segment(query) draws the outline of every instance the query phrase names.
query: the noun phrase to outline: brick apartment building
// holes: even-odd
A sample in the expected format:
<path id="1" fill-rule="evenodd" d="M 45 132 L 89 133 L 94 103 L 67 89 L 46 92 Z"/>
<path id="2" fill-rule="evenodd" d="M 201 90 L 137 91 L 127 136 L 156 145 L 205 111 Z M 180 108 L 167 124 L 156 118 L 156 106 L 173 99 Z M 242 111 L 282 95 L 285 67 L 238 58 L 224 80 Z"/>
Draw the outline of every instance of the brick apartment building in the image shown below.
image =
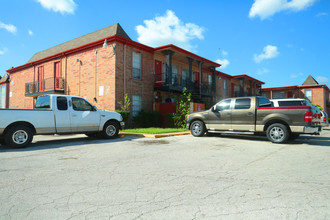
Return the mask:
<path id="1" fill-rule="evenodd" d="M 262 82 L 246 75 L 232 76 L 215 70 L 221 65 L 173 45 L 167 45 L 155 48 L 150 47 L 131 40 L 118 23 L 113 25 L 77 38 L 34 54 L 26 64 L 7 70 L 10 75 L 10 81 L 7 93 L 7 108 L 32 108 L 37 96 L 44 94 L 62 94 L 82 96 L 100 109 L 113 110 L 118 109 L 118 101 L 122 101 L 125 94 L 129 94 L 132 104 L 133 115 L 142 109 L 149 111 L 153 110 L 156 103 L 172 101 L 175 96 L 180 94 L 184 86 L 192 93 L 194 102 L 202 102 L 208 107 L 223 98 L 234 96 L 249 95 L 259 95 Z"/>
<path id="2" fill-rule="evenodd" d="M 263 88 L 262 91 L 262 95 L 266 97 L 271 99 L 292 98 L 307 98 L 314 104 L 320 105 L 328 114 L 329 116 L 330 112 L 330 92 L 329 88 L 325 85 L 323 84 L 319 84 L 310 74 L 307 79 L 305 81 L 301 86 L 291 86 L 281 87 Z"/>

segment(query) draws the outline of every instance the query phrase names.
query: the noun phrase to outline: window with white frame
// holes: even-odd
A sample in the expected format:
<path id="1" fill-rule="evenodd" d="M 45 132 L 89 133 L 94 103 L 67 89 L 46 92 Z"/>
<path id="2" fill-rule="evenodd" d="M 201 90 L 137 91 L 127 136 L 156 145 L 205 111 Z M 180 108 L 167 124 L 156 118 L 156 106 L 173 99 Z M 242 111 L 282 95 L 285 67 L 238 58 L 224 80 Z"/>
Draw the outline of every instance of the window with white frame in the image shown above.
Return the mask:
<path id="1" fill-rule="evenodd" d="M 140 112 L 142 108 L 141 107 L 141 96 L 133 95 L 132 98 L 132 115 L 135 116 Z"/>
<path id="2" fill-rule="evenodd" d="M 5 108 L 6 98 L 6 86 L 0 86 L 0 108 Z"/>
<path id="3" fill-rule="evenodd" d="M 142 67 L 141 60 L 141 53 L 139 53 L 133 52 L 132 55 L 133 59 L 132 57 L 132 74 L 134 79 L 141 79 L 141 65 Z"/>
<path id="4" fill-rule="evenodd" d="M 305 96 L 308 100 L 312 101 L 312 90 L 305 90 Z"/>
<path id="5" fill-rule="evenodd" d="M 227 80 L 225 79 L 223 80 L 224 84 L 224 98 L 227 98 Z"/>

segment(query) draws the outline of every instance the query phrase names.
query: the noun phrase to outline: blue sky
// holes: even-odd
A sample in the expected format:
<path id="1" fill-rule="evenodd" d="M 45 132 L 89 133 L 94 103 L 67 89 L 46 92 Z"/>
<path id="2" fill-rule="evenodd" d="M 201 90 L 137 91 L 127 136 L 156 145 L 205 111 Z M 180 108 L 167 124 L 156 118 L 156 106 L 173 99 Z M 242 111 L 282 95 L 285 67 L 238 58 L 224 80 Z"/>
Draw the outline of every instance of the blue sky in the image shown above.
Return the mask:
<path id="1" fill-rule="evenodd" d="M 217 61 L 224 65 L 219 70 L 231 75 L 247 74 L 266 83 L 263 87 L 301 85 L 310 74 L 322 84 L 330 85 L 330 0 L 243 0 L 185 1 L 164 0 L 160 2 L 150 1 L 128 1 L 97 0 L 91 1 L 79 0 L 0 0 L 0 76 L 4 75 L 5 71 L 11 67 L 25 64 L 35 53 L 80 36 L 119 22 L 132 40 L 151 46 L 159 46 L 171 43 L 184 48 L 213 61 Z"/>

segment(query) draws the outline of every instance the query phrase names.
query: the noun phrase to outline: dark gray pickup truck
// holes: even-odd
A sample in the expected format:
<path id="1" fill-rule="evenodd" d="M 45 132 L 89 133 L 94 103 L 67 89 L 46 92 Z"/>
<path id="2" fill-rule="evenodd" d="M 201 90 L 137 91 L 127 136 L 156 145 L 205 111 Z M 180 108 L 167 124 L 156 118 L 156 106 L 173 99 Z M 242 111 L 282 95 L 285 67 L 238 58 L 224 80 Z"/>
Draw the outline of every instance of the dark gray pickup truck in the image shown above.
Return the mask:
<path id="1" fill-rule="evenodd" d="M 269 99 L 257 96 L 259 97 L 241 97 L 225 99 L 214 105 L 211 109 L 204 111 L 191 113 L 187 118 L 187 125 L 193 136 L 199 137 L 204 135 L 206 132 L 211 133 L 225 133 L 248 134 L 266 134 L 269 140 L 275 143 L 283 143 L 289 140 L 293 140 L 299 136 L 299 134 L 313 134 L 317 135 L 321 132 L 322 128 L 314 117 L 314 109 L 309 106 L 272 107 Z"/>

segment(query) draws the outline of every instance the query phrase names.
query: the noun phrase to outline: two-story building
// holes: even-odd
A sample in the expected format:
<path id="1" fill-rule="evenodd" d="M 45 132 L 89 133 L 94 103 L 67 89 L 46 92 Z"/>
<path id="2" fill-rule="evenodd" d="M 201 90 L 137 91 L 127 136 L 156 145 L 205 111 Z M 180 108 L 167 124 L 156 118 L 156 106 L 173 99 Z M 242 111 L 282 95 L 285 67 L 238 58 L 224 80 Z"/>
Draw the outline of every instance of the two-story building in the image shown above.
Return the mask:
<path id="1" fill-rule="evenodd" d="M 272 99 L 295 98 L 306 98 L 310 100 L 314 104 L 320 105 L 329 115 L 330 113 L 330 91 L 327 85 L 323 84 L 319 84 L 310 74 L 301 86 L 293 85 L 295 86 L 276 87 L 266 88 L 262 88 L 262 95 L 268 98 Z"/>
<path id="2" fill-rule="evenodd" d="M 131 99 L 133 116 L 142 109 L 149 111 L 154 109 L 155 103 L 170 102 L 182 92 L 184 86 L 192 95 L 193 102 L 204 103 L 207 108 L 221 99 L 233 96 L 244 95 L 258 95 L 261 87 L 264 83 L 246 75 L 231 76 L 216 70 L 219 64 L 174 45 L 169 45 L 153 48 L 131 40 L 119 23 L 71 40 L 35 54 L 26 64 L 7 70 L 10 75 L 10 89 L 9 108 L 32 108 L 37 96 L 52 93 L 82 96 L 99 108 L 110 110 L 118 109 L 118 101 L 122 101 L 126 92 Z"/>

